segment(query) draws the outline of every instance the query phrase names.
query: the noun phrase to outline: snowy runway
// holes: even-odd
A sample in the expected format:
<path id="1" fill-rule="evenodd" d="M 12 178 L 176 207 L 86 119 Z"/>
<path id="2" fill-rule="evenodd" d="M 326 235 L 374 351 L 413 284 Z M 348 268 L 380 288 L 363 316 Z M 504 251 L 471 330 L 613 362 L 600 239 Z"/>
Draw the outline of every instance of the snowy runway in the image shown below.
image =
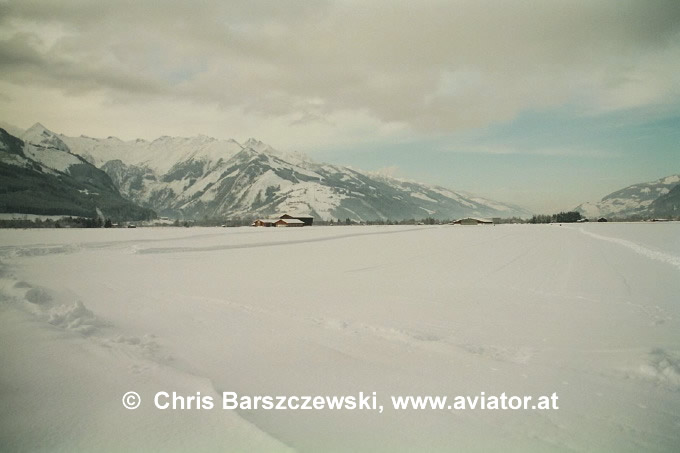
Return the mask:
<path id="1" fill-rule="evenodd" d="M 0 425 L 0 450 L 108 450 L 279 451 L 412 450 L 611 451 L 673 451 L 680 439 L 680 223 L 652 224 L 532 225 L 400 227 L 318 227 L 295 229 L 238 228 L 232 229 L 37 230 L 0 232 L 0 400 L 4 409 Z M 222 391 L 248 395 L 347 395 L 377 392 L 383 411 L 160 410 L 152 406 L 155 392 L 210 395 L 220 402 Z M 388 407 L 391 395 L 475 395 L 480 394 L 559 395 L 559 411 L 397 410 Z M 140 394 L 143 404 L 135 411 L 126 410 L 119 399 L 132 389 Z"/>

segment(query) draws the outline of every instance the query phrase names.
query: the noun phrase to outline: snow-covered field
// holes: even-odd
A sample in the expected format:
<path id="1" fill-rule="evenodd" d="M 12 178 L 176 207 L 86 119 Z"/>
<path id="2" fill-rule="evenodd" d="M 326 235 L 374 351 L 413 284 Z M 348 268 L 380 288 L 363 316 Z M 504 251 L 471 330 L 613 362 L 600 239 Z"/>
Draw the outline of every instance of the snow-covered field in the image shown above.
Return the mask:
<path id="1" fill-rule="evenodd" d="M 516 225 L 493 226 L 252 228 L 167 228 L 0 231 L 0 451 L 477 451 L 676 451 L 680 443 L 680 223 L 656 224 Z M 558 410 L 394 410 L 389 402 L 392 395 L 480 395 L 559 395 Z M 221 410 L 222 391 L 248 395 L 355 395 L 375 392 L 384 410 Z M 212 410 L 159 410 L 152 401 L 159 392 L 212 396 L 217 406 Z M 120 400 L 127 391 L 139 392 L 141 407 L 127 411 Z"/>

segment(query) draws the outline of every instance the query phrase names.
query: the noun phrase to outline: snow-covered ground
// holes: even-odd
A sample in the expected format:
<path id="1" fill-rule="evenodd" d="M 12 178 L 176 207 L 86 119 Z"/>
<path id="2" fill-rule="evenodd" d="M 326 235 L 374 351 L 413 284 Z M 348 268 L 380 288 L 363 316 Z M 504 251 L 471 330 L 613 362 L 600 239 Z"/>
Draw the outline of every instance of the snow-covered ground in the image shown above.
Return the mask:
<path id="1" fill-rule="evenodd" d="M 452 451 L 678 451 L 680 431 L 680 223 L 625 224 L 379 227 L 245 228 L 166 228 L 0 231 L 0 451 Z M 390 403 L 391 395 L 480 395 L 559 395 L 558 410 L 393 410 Z M 352 395 L 375 392 L 385 411 L 357 410 L 221 410 L 221 393 L 230 391 L 243 395 Z M 214 410 L 159 410 L 152 405 L 155 393 L 162 391 L 214 397 Z M 127 391 L 138 391 L 142 401 L 138 410 L 126 410 L 120 400 Z"/>

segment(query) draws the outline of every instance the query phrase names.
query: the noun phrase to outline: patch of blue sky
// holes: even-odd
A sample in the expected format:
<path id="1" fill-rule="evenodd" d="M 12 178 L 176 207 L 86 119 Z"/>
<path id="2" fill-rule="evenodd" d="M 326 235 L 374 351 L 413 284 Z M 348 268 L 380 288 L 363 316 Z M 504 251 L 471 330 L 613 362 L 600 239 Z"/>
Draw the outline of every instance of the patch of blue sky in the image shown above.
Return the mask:
<path id="1" fill-rule="evenodd" d="M 325 150 L 316 156 L 320 159 L 376 171 L 385 167 L 396 167 L 398 176 L 437 183 L 452 188 L 460 188 L 502 200 L 513 200 L 534 210 L 568 209 L 585 201 L 591 201 L 594 194 L 605 195 L 624 186 L 680 172 L 680 111 L 671 108 L 650 110 L 642 109 L 591 114 L 571 106 L 551 110 L 523 112 L 511 121 L 472 130 L 396 143 L 386 142 Z M 537 192 L 555 189 L 555 196 L 543 200 Z"/>

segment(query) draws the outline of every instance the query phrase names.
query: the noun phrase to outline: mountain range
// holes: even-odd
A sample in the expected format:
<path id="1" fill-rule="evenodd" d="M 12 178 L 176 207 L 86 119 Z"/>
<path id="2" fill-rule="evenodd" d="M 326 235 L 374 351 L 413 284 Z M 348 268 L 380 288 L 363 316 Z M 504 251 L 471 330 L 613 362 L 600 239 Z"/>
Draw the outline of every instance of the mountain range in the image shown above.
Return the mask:
<path id="1" fill-rule="evenodd" d="M 240 143 L 232 139 L 222 140 L 200 135 L 188 138 L 164 136 L 152 141 L 139 139 L 126 141 L 115 138 L 71 137 L 53 132 L 37 123 L 26 131 L 0 123 L 0 208 L 4 212 L 41 214 L 102 215 L 121 220 L 150 218 L 157 215 L 181 219 L 271 217 L 286 213 L 310 215 L 322 220 L 341 219 L 364 220 L 424 218 L 450 219 L 466 217 L 528 217 L 532 213 L 517 206 L 494 201 L 442 187 L 380 175 L 347 167 L 316 162 L 303 154 L 281 152 L 262 142 L 252 138 Z M 656 181 L 635 184 L 607 195 L 601 201 L 582 204 L 573 209 L 588 217 L 677 217 L 680 213 L 680 175 L 671 175 Z"/>
<path id="2" fill-rule="evenodd" d="M 680 217 L 680 174 L 674 174 L 654 181 L 635 184 L 609 194 L 597 202 L 590 202 L 582 204 L 573 209 L 590 218 L 596 217 L 631 218 L 637 217 L 641 218 L 656 217 Z"/>
<path id="3" fill-rule="evenodd" d="M 208 217 L 269 217 L 284 213 L 305 214 L 324 220 L 349 218 L 353 220 L 400 219 L 430 217 L 448 219 L 468 216 L 487 217 L 530 216 L 529 212 L 519 207 L 440 187 L 370 173 L 342 166 L 319 163 L 301 154 L 280 152 L 258 140 L 250 139 L 241 144 L 234 140 L 221 140 L 204 136 L 185 138 L 164 136 L 152 141 L 141 140 L 123 141 L 117 138 L 70 137 L 52 132 L 38 123 L 21 133 L 25 157 L 47 169 L 57 172 L 62 178 L 75 172 L 74 164 L 87 169 L 113 185 L 109 188 L 144 209 L 150 209 L 163 216 L 186 219 Z"/>

